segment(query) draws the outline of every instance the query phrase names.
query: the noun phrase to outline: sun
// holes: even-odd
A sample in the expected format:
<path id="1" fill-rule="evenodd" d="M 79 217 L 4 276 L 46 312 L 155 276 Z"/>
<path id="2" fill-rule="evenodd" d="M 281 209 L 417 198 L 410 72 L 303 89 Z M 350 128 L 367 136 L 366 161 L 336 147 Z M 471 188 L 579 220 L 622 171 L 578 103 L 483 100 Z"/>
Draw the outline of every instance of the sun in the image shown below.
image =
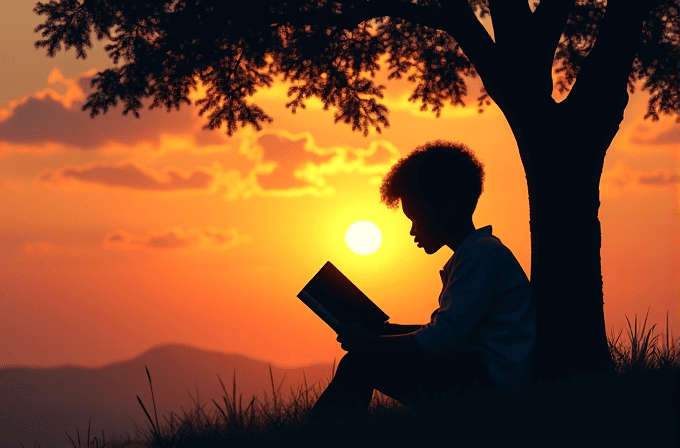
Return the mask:
<path id="1" fill-rule="evenodd" d="M 355 221 L 347 230 L 345 236 L 345 240 L 348 247 L 354 252 L 360 255 L 369 255 L 375 252 L 380 246 L 382 242 L 382 234 L 379 228 L 373 223 L 369 221 Z"/>

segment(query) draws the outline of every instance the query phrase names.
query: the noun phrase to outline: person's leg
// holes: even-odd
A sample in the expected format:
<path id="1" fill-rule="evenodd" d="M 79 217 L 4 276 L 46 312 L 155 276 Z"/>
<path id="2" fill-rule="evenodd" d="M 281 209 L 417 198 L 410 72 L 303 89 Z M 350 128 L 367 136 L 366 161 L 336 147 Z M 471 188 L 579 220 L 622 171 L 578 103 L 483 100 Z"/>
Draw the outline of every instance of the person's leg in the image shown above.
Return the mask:
<path id="1" fill-rule="evenodd" d="M 321 395 L 313 407 L 309 418 L 322 418 L 330 414 L 365 411 L 370 404 L 374 387 L 373 387 L 376 365 L 376 359 L 359 352 L 348 352 L 343 357 L 338 365 L 334 377 L 326 389 Z"/>
<path id="2" fill-rule="evenodd" d="M 366 410 L 370 404 L 374 388 L 408 406 L 416 405 L 425 400 L 431 400 L 454 389 L 460 394 L 479 386 L 492 387 L 493 383 L 488 374 L 488 370 L 481 353 L 474 351 L 463 351 L 448 360 L 436 359 L 423 352 L 417 356 L 405 356 L 401 354 L 348 352 L 340 361 L 334 378 L 312 408 L 311 418 L 317 418 L 336 413 L 361 412 Z"/>
<path id="3" fill-rule="evenodd" d="M 439 384 L 437 372 L 437 361 L 424 352 L 413 356 L 393 355 L 385 355 L 376 366 L 374 377 L 374 388 L 380 392 L 394 399 L 407 406 L 418 405 L 421 401 L 432 399 Z"/>
<path id="4" fill-rule="evenodd" d="M 450 362 L 445 364 L 445 370 L 450 377 L 455 378 L 458 394 L 464 394 L 470 391 L 482 388 L 491 388 L 496 385 L 490 376 L 487 364 L 482 353 L 480 351 L 472 349 L 465 349 L 453 356 Z"/>
<path id="5" fill-rule="evenodd" d="M 311 417 L 315 418 L 325 414 L 334 413 L 363 412 L 368 408 L 372 399 L 373 391 L 377 390 L 405 404 L 411 404 L 417 400 L 421 387 L 430 381 L 430 370 L 431 358 L 424 353 L 415 356 L 407 356 L 397 353 L 378 353 L 348 352 L 341 360 L 336 371 L 334 378 L 312 408 Z"/>
<path id="6" fill-rule="evenodd" d="M 464 395 L 473 390 L 493 387 L 494 383 L 489 375 L 487 366 L 482 354 L 475 350 L 464 350 L 448 358 L 438 359 L 426 354 L 413 358 L 408 359 L 401 357 L 381 362 L 376 367 L 374 388 L 408 406 L 420 405 L 423 401 L 431 401 L 454 391 L 458 395 Z"/>

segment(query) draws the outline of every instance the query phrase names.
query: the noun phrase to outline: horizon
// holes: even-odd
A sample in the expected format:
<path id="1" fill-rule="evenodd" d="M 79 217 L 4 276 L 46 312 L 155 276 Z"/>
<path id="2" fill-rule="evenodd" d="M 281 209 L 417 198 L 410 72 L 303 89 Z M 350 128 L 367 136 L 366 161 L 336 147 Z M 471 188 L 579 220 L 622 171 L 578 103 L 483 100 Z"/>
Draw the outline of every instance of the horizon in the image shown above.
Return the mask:
<path id="1" fill-rule="evenodd" d="M 163 342 L 143 350 L 137 354 L 129 357 L 112 361 L 105 364 L 97 365 L 64 364 L 32 366 L 34 365 L 0 365 L 0 370 L 16 368 L 19 369 L 32 369 L 43 370 L 64 368 L 66 367 L 88 369 L 102 369 L 117 364 L 128 362 L 142 357 L 146 354 L 158 348 L 171 347 L 181 347 L 216 354 L 242 357 L 255 362 L 268 364 L 275 368 L 288 369 L 303 369 L 307 367 L 313 367 L 337 364 L 339 358 L 329 361 L 324 361 L 299 365 L 295 364 L 287 365 L 275 364 L 271 360 L 255 358 L 246 353 L 232 352 L 226 352 L 218 350 L 189 345 L 179 342 Z M 659 326 L 659 323 L 652 323 L 648 321 L 644 328 L 644 334 L 648 332 L 654 326 L 661 329 L 652 332 L 652 336 L 658 336 L 658 346 L 665 346 L 665 326 Z M 628 334 L 629 328 L 627 326 L 621 330 L 621 338 L 623 338 L 624 346 L 628 347 L 631 341 Z M 680 347 L 680 335 L 675 336 L 672 329 L 669 328 L 670 335 L 669 342 L 676 347 Z M 644 319 L 637 319 L 637 324 L 640 330 L 643 330 Z M 630 321 L 632 331 L 635 331 L 635 316 Z M 610 340 L 613 328 L 608 328 L 607 335 Z M 615 337 L 620 333 L 614 332 Z"/>

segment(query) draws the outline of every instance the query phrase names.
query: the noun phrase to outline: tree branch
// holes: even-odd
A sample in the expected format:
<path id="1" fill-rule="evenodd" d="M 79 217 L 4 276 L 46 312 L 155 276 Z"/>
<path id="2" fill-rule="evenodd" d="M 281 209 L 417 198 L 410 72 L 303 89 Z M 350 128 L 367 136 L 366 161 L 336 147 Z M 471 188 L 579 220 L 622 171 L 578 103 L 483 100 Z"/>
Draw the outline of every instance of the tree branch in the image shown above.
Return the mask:
<path id="1" fill-rule="evenodd" d="M 527 23 L 530 19 L 532 14 L 527 1 L 523 0 L 489 0 L 489 6 L 494 32 L 494 39 L 500 50 L 505 51 L 512 51 L 524 47 L 527 34 Z"/>
<path id="2" fill-rule="evenodd" d="M 475 15 L 467 0 L 440 0 L 441 6 L 422 6 L 407 0 L 356 0 L 349 2 L 342 2 L 342 10 L 334 9 L 330 6 L 306 11 L 298 11 L 282 18 L 282 23 L 276 23 L 272 26 L 287 24 L 297 27 L 316 25 L 346 29 L 353 29 L 362 22 L 383 17 L 398 19 L 430 28 L 445 31 L 455 39 L 481 76 L 491 71 L 490 67 L 493 60 L 494 46 L 493 41 Z"/>
<path id="3" fill-rule="evenodd" d="M 349 30 L 353 29 L 363 22 L 387 16 L 394 18 L 400 18 L 407 21 L 427 26 L 431 19 L 433 7 L 419 5 L 408 1 L 396 0 L 354 0 L 341 2 L 341 7 L 337 7 L 332 4 L 328 4 L 320 8 L 303 10 L 294 10 L 281 17 L 281 23 L 273 23 L 272 27 L 287 24 L 299 28 L 306 26 L 316 26 L 335 27 Z"/>
<path id="4" fill-rule="evenodd" d="M 564 103 L 580 108 L 585 104 L 590 104 L 594 101 L 611 106 L 613 102 L 620 104 L 622 113 L 628 100 L 627 85 L 640 40 L 643 22 L 648 19 L 649 13 L 652 6 L 651 2 L 632 0 L 619 2 L 609 1 L 593 48 L 582 64 L 571 92 Z"/>
<path id="5" fill-rule="evenodd" d="M 511 108 L 513 103 L 522 102 L 529 102 L 536 103 L 549 98 L 552 92 L 552 79 L 548 77 L 549 89 L 542 88 L 545 82 L 536 68 L 536 63 L 534 47 L 536 43 L 531 28 L 532 13 L 526 0 L 488 0 L 497 51 L 498 67 L 514 67 L 514 69 L 503 71 L 503 75 L 497 81 L 499 91 L 494 99 L 502 110 L 507 111 Z"/>
<path id="6" fill-rule="evenodd" d="M 440 0 L 442 12 L 434 17 L 434 27 L 446 32 L 454 38 L 482 78 L 489 78 L 495 67 L 495 44 L 486 30 L 479 21 L 467 0 Z"/>
<path id="7" fill-rule="evenodd" d="M 543 47 L 551 49 L 550 57 L 552 59 L 555 49 L 563 31 L 570 13 L 574 8 L 575 4 L 575 0 L 542 0 L 532 15 L 533 28 L 535 29 L 536 39 L 539 40 Z"/>
<path id="8" fill-rule="evenodd" d="M 531 19 L 531 27 L 534 34 L 533 39 L 533 44 L 535 49 L 534 58 L 536 66 L 536 70 L 540 77 L 541 84 L 543 84 L 543 78 L 547 89 L 549 84 L 550 93 L 552 93 L 553 86 L 552 79 L 552 69 L 555 51 L 561 37 L 570 13 L 574 10 L 575 0 L 542 0 L 534 12 Z"/>

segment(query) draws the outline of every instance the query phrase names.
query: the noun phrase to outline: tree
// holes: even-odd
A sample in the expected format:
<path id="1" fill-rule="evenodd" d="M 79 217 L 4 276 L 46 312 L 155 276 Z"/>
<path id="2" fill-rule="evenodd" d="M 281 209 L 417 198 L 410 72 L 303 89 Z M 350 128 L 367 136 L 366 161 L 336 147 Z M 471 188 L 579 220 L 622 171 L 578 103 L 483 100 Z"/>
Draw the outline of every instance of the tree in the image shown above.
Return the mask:
<path id="1" fill-rule="evenodd" d="M 526 175 L 530 203 L 531 277 L 537 308 L 536 378 L 549 379 L 611 369 L 604 322 L 600 253 L 599 186 L 606 151 L 618 130 L 629 96 L 638 81 L 651 94 L 646 117 L 676 114 L 680 107 L 678 76 L 680 45 L 678 0 L 544 0 L 530 4 L 525 0 L 104 0 L 53 0 L 35 5 L 34 12 L 47 18 L 35 29 L 44 36 L 34 44 L 51 55 L 74 46 L 78 58 L 85 58 L 93 35 L 111 41 L 105 48 L 116 66 L 98 73 L 92 80 L 93 90 L 84 106 L 93 117 L 122 101 L 124 114 L 139 115 L 143 99 L 152 99 L 149 107 L 180 108 L 199 80 L 209 88 L 199 101 L 200 115 L 207 113 L 209 130 L 225 125 L 229 136 L 246 124 L 258 129 L 272 117 L 248 99 L 259 89 L 271 86 L 275 75 L 291 82 L 288 106 L 294 113 L 310 97 L 320 98 L 325 108 L 336 107 L 335 122 L 342 121 L 363 132 L 389 126 L 387 107 L 379 103 L 385 87 L 372 80 L 381 55 L 386 55 L 390 79 L 405 77 L 415 84 L 411 99 L 439 115 L 445 103 L 464 104 L 468 79 L 479 76 L 484 86 L 479 101 L 480 111 L 494 100 L 505 116 L 515 136 Z M 494 27 L 493 39 L 477 18 L 489 15 Z M 568 96 L 559 103 L 552 97 L 554 90 Z"/>

